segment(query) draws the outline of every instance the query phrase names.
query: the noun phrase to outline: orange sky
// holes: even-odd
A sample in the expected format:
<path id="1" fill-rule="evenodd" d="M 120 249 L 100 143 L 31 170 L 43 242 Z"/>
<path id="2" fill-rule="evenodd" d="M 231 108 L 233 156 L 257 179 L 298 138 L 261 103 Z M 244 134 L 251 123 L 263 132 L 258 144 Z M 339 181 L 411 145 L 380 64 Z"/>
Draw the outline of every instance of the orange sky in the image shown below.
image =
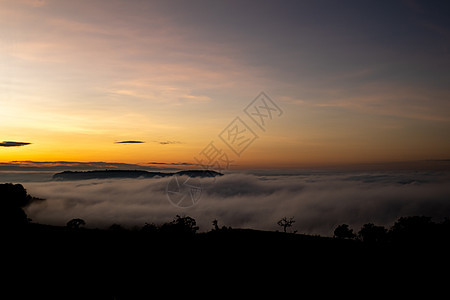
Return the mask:
<path id="1" fill-rule="evenodd" d="M 376 162 L 447 159 L 450 152 L 449 27 L 444 13 L 420 3 L 425 15 L 404 3 L 392 5 L 392 18 L 386 17 L 383 24 L 376 18 L 385 8 L 355 7 L 365 19 L 339 10 L 307 4 L 281 4 L 274 1 L 222 2 L 217 7 L 196 0 L 187 8 L 183 2 L 171 1 L 130 2 L 126 1 L 24 1 L 0 0 L 0 162 L 21 161 L 101 161 L 145 164 L 149 162 L 192 163 L 211 142 L 232 161 L 233 168 L 279 168 Z M 265 116 L 264 131 L 243 110 L 264 91 L 280 110 L 272 110 L 273 116 Z M 237 155 L 220 137 L 220 133 L 242 132 L 246 127 L 228 127 L 237 116 L 249 128 L 234 144 L 245 143 L 252 131 L 258 137 Z M 23 146 L 6 147 L 7 141 L 31 143 Z M 260 113 L 270 113 L 260 102 L 254 102 Z M 397 24 L 409 21 L 407 35 Z M 122 141 L 142 141 L 142 143 L 117 143 Z M 313 12 L 322 18 L 309 17 Z"/>

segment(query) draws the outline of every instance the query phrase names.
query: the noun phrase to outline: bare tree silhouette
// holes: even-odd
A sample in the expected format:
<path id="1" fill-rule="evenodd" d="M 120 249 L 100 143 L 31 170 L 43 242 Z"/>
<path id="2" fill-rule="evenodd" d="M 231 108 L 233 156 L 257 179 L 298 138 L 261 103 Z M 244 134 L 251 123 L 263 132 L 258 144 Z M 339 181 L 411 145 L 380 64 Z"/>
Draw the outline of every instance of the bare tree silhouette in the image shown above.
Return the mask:
<path id="1" fill-rule="evenodd" d="M 288 227 L 291 227 L 294 222 L 295 222 L 294 217 L 292 217 L 288 219 L 287 217 L 283 217 L 282 219 L 277 222 L 278 225 L 282 227 L 283 227 L 284 232 L 286 232 Z"/>

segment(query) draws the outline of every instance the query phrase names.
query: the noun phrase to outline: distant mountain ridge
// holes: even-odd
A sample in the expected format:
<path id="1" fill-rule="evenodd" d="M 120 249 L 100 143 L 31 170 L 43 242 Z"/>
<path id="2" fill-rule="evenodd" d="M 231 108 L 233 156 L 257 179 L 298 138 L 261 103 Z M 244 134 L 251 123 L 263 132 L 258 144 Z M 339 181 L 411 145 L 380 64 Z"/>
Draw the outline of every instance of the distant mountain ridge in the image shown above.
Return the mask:
<path id="1" fill-rule="evenodd" d="M 66 171 L 54 174 L 53 177 L 54 180 L 78 180 L 99 179 L 122 178 L 145 178 L 164 177 L 168 177 L 176 175 L 180 176 L 199 177 L 211 177 L 222 176 L 223 174 L 215 171 L 209 170 L 189 170 L 174 172 L 153 172 L 142 170 L 93 170 L 91 171 Z"/>

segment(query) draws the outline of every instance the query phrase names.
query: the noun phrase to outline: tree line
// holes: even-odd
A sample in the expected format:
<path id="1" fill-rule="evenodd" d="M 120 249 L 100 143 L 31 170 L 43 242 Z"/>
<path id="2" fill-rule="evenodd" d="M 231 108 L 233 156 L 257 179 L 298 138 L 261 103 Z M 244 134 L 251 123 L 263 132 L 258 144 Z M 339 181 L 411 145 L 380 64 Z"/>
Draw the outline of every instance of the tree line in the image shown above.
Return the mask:
<path id="1" fill-rule="evenodd" d="M 409 216 L 405 217 L 401 217 L 389 228 L 371 223 L 364 224 L 359 231 L 355 233 L 349 226 L 348 224 L 342 224 L 337 226 L 334 231 L 334 238 L 344 239 L 359 240 L 365 243 L 374 244 L 380 244 L 394 242 L 409 242 L 424 242 L 439 241 L 443 242 L 448 241 L 450 234 L 450 219 L 446 218 L 441 222 L 436 222 L 432 221 L 431 217 L 425 216 Z"/>

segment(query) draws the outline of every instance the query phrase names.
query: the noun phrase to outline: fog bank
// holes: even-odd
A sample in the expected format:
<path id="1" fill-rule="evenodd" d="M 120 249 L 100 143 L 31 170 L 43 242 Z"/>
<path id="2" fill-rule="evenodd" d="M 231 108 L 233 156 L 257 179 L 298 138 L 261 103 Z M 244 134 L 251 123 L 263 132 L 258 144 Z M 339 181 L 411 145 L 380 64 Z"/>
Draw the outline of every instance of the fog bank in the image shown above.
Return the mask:
<path id="1" fill-rule="evenodd" d="M 345 173 L 319 172 L 308 174 L 284 176 L 258 176 L 237 173 L 225 175 L 203 188 L 201 196 L 194 206 L 187 208 L 179 208 L 169 202 L 166 191 L 169 178 L 151 179 L 125 179 L 103 180 L 28 182 L 22 184 L 32 196 L 46 199 L 46 201 L 31 204 L 25 211 L 34 222 L 63 225 L 72 218 L 83 218 L 89 227 L 107 227 L 114 223 L 128 227 L 143 226 L 146 222 L 160 224 L 170 221 L 177 215 L 188 215 L 196 219 L 201 231 L 207 231 L 212 228 L 211 221 L 217 219 L 220 226 L 230 226 L 236 228 L 250 228 L 266 230 L 282 230 L 276 223 L 284 216 L 294 217 L 296 221 L 292 228 L 300 233 L 317 234 L 330 236 L 337 225 L 347 223 L 358 232 L 362 224 L 370 222 L 389 227 L 401 216 L 416 215 L 432 216 L 437 222 L 450 215 L 450 177 L 448 173 L 441 172 L 377 173 Z"/>

